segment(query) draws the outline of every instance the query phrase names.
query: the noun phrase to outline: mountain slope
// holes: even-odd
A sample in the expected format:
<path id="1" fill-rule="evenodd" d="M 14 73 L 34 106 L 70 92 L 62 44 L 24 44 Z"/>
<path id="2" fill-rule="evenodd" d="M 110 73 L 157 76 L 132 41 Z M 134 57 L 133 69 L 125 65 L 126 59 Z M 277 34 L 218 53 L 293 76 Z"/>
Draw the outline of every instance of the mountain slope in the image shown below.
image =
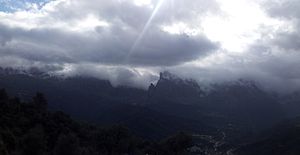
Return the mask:
<path id="1" fill-rule="evenodd" d="M 102 127 L 80 123 L 71 119 L 70 117 L 62 112 L 51 112 L 47 111 L 47 101 L 41 93 L 37 93 L 30 102 L 22 102 L 17 98 L 10 98 L 3 89 L 0 92 L 0 155 L 46 155 L 50 154 L 59 155 L 115 155 L 131 154 L 133 155 L 156 154 L 163 154 L 167 155 L 180 154 L 187 154 L 186 150 L 192 143 L 190 136 L 184 133 L 180 133 L 165 140 L 158 143 L 155 141 L 150 141 L 136 137 L 126 128 L 122 126 Z"/>
<path id="2" fill-rule="evenodd" d="M 160 79 L 156 85 L 151 85 L 148 92 L 150 97 L 150 102 L 147 106 L 157 111 L 171 115 L 185 117 L 185 118 L 202 120 L 206 123 L 217 128 L 227 128 L 227 126 L 236 125 L 252 132 L 258 132 L 263 129 L 270 127 L 280 121 L 284 118 L 284 113 L 280 104 L 272 97 L 257 86 L 254 82 L 242 80 L 220 84 L 215 84 L 211 86 L 211 91 L 205 92 L 195 81 L 181 79 L 167 72 L 165 72 L 160 74 Z"/>
<path id="3" fill-rule="evenodd" d="M 134 88 L 122 87 L 113 87 L 108 81 L 85 77 L 75 77 L 63 79 L 39 74 L 44 76 L 37 76 L 22 72 L 10 71 L 0 74 L 0 87 L 7 89 L 9 93 L 13 94 L 23 99 L 27 100 L 37 91 L 42 92 L 47 96 L 50 109 L 55 110 L 62 110 L 70 115 L 74 118 L 99 124 L 109 124 L 120 123 L 128 126 L 141 135 L 156 138 L 169 135 L 180 130 L 186 130 L 198 133 L 204 132 L 209 133 L 214 133 L 218 130 L 219 133 L 226 132 L 228 138 L 234 140 L 241 139 L 244 135 L 248 135 L 248 137 L 279 122 L 284 116 L 280 104 L 253 83 L 248 81 L 239 81 L 230 83 L 218 84 L 213 85 L 210 92 L 205 91 L 193 80 L 182 79 L 168 72 L 164 72 L 160 74 L 160 78 L 156 85 L 151 84 L 148 90 L 142 90 Z"/>
<path id="4" fill-rule="evenodd" d="M 50 110 L 61 110 L 71 115 L 73 118 L 102 125 L 123 124 L 130 128 L 139 135 L 147 138 L 156 139 L 162 138 L 173 134 L 177 131 L 187 131 L 200 132 L 214 129 L 206 127 L 200 120 L 193 120 L 161 113 L 143 106 L 147 98 L 147 91 L 134 88 L 122 87 L 113 87 L 108 81 L 91 78 L 75 77 L 73 78 L 61 79 L 53 77 L 42 77 L 31 76 L 24 74 L 6 74 L 0 76 L 0 87 L 6 88 L 8 92 L 14 94 L 23 99 L 30 100 L 32 95 L 36 92 L 44 92 L 48 98 Z"/>
<path id="5" fill-rule="evenodd" d="M 264 135 L 260 136 L 258 141 L 251 144 L 246 145 L 236 150 L 235 153 L 238 155 L 254 155 L 252 154 L 259 155 L 296 155 L 300 154 L 300 118 L 298 118 L 291 120 L 287 120 L 283 122 L 279 125 L 275 127 L 264 132 Z"/>

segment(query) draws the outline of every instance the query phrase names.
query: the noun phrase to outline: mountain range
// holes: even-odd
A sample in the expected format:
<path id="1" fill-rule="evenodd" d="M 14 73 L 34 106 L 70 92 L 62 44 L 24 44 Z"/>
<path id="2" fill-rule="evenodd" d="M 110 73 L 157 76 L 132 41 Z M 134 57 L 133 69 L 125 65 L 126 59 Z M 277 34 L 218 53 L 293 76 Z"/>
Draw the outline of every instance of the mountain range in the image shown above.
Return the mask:
<path id="1" fill-rule="evenodd" d="M 297 116 L 300 112 L 292 108 L 299 106 L 297 102 L 299 98 L 297 94 L 288 94 L 295 96 L 292 98 L 287 96 L 275 97 L 270 93 L 261 88 L 254 81 L 240 80 L 236 81 L 212 84 L 208 90 L 192 79 L 183 79 L 169 72 L 162 72 L 157 83 L 149 85 L 147 90 L 123 86 L 114 87 L 109 81 L 95 78 L 78 76 L 65 78 L 52 76 L 36 70 L 26 71 L 20 71 L 12 69 L 6 69 L 0 68 L 0 87 L 6 89 L 8 93 L 18 97 L 24 101 L 28 101 L 36 92 L 40 92 L 44 93 L 48 100 L 49 106 L 49 110 L 54 111 L 59 110 L 71 115 L 74 119 L 98 125 L 105 126 L 120 124 L 126 126 L 139 136 L 149 139 L 160 139 L 173 134 L 179 131 L 185 131 L 195 136 L 200 135 L 208 135 L 211 137 L 209 141 L 213 139 L 221 139 L 224 144 L 229 145 L 233 148 L 237 148 L 242 144 L 245 149 L 253 146 L 251 144 L 256 142 L 259 135 L 266 130 L 270 130 L 285 119 Z M 219 146 L 219 150 L 225 149 Z"/>

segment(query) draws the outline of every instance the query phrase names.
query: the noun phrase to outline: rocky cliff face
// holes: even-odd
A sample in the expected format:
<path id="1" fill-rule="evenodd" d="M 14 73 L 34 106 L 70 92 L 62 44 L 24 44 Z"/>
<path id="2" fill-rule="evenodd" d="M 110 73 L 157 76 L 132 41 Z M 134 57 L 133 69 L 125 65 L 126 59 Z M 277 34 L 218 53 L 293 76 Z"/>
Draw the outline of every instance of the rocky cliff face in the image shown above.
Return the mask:
<path id="1" fill-rule="evenodd" d="M 284 113 L 280 103 L 267 93 L 257 86 L 255 82 L 245 80 L 241 80 L 211 85 L 211 90 L 208 92 L 203 91 L 196 81 L 182 79 L 168 72 L 160 73 L 160 78 L 156 85 L 151 84 L 148 91 L 149 101 L 154 109 L 172 115 L 179 115 L 186 117 L 207 120 L 211 120 L 208 123 L 214 122 L 213 125 L 218 124 L 222 126 L 234 123 L 241 125 L 245 128 L 248 128 L 254 131 L 263 129 L 271 126 L 279 121 L 284 117 Z"/>
<path id="2" fill-rule="evenodd" d="M 200 98 L 204 93 L 199 86 L 196 81 L 190 79 L 188 80 L 179 78 L 179 77 L 168 72 L 162 72 L 161 74 L 160 72 L 160 77 L 156 85 L 151 84 L 148 91 L 151 102 L 171 102 L 181 104 L 188 104 L 186 105 L 196 104 L 200 102 Z"/>

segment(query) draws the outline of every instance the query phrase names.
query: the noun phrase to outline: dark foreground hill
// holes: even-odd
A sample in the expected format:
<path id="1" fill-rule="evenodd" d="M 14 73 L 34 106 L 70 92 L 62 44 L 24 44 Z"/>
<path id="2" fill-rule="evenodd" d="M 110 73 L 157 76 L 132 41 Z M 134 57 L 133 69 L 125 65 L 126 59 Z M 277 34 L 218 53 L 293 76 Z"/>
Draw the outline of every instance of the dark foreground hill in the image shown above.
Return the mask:
<path id="1" fill-rule="evenodd" d="M 123 154 L 140 155 L 148 154 L 151 155 L 188 155 L 197 154 L 210 155 L 214 154 L 235 155 L 298 155 L 300 151 L 299 147 L 300 143 L 300 137 L 299 118 L 281 123 L 281 124 L 262 133 L 255 141 L 250 144 L 242 145 L 241 146 L 228 144 L 224 138 L 225 134 L 224 132 L 222 139 L 207 135 L 196 135 L 190 136 L 182 132 L 159 142 L 151 141 L 140 138 L 131 133 L 125 126 L 114 126 L 105 128 L 78 122 L 73 120 L 67 115 L 62 112 L 49 112 L 47 109 L 47 101 L 41 93 L 37 93 L 30 102 L 21 102 L 19 98 L 13 98 L 9 97 L 3 88 L 0 92 L 0 154 L 3 155 L 81 155 L 119 155 Z M 136 121 L 137 126 L 144 125 Z"/>
<path id="2" fill-rule="evenodd" d="M 128 154 L 137 155 L 152 154 L 154 155 L 159 154 L 163 155 L 186 154 L 186 150 L 192 143 L 191 137 L 183 133 L 180 133 L 170 138 L 164 140 L 158 143 L 144 140 L 131 134 L 127 128 L 120 126 L 115 126 L 108 128 L 101 128 L 96 126 L 79 123 L 73 120 L 67 115 L 62 112 L 47 112 L 47 102 L 43 95 L 38 92 L 31 102 L 22 102 L 17 98 L 9 98 L 4 90 L 0 90 L 0 154 L 3 155 L 115 155 Z"/>
<path id="3" fill-rule="evenodd" d="M 257 141 L 250 144 L 245 145 L 236 150 L 235 153 L 239 155 L 299 155 L 300 153 L 300 118 L 296 118 L 292 120 L 287 120 L 276 126 L 262 133 L 261 132 L 261 136 L 257 138 Z"/>

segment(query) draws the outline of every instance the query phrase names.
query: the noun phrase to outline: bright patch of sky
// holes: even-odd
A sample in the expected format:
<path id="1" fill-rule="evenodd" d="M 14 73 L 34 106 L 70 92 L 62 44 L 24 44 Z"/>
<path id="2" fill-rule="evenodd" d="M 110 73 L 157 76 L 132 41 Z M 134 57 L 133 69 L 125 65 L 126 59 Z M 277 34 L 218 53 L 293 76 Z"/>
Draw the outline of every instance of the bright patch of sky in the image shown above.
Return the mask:
<path id="1" fill-rule="evenodd" d="M 251 44 L 256 40 L 262 37 L 261 36 L 260 27 L 270 27 L 275 28 L 281 25 L 281 21 L 269 17 L 256 0 L 252 1 L 244 0 L 230 0 L 232 1 L 217 0 L 223 13 L 222 15 L 216 16 L 207 16 L 204 20 L 203 25 L 204 32 L 210 39 L 221 42 L 223 48 L 229 51 L 234 52 L 243 52 Z"/>
<path id="2" fill-rule="evenodd" d="M 0 0 L 0 12 L 14 12 L 18 10 L 28 9 L 32 4 L 34 4 L 39 7 L 41 8 L 44 5 L 51 0 Z"/>

